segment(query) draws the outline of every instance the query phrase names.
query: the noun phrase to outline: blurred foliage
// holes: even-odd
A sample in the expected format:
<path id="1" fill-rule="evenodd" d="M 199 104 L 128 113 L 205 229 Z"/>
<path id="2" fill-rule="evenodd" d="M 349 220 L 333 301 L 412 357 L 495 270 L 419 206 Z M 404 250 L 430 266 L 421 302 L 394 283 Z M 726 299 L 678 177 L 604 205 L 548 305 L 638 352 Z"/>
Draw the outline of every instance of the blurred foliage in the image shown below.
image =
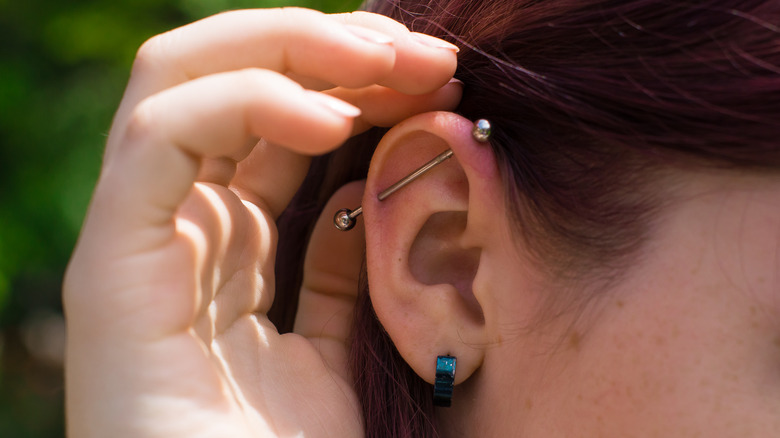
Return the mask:
<path id="1" fill-rule="evenodd" d="M 30 2 L 0 0 L 0 128 L 0 438 L 63 437 L 63 388 L 61 362 L 54 355 L 40 356 L 31 346 L 34 340 L 53 336 L 51 314 L 61 318 L 60 288 L 62 275 L 78 234 L 99 169 L 104 143 L 113 113 L 121 98 L 135 51 L 142 42 L 153 35 L 224 10 L 255 7 L 302 6 L 330 12 L 352 10 L 359 2 L 352 0 L 139 0 L 120 2 L 89 0 L 34 0 Z M 48 321 L 42 331 L 36 321 Z"/>

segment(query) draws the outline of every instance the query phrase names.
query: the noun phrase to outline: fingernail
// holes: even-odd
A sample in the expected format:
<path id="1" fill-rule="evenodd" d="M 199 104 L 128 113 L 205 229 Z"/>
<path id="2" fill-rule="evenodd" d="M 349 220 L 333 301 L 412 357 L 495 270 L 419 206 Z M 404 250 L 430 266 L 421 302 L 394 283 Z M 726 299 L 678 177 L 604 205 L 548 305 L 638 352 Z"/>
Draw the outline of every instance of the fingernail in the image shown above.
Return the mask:
<path id="1" fill-rule="evenodd" d="M 447 85 L 452 84 L 457 84 L 462 86 L 463 84 L 463 82 L 462 81 L 454 77 L 449 80 Z"/>
<path id="2" fill-rule="evenodd" d="M 367 28 L 359 26 L 353 25 L 345 25 L 346 29 L 356 36 L 364 40 L 375 44 L 388 45 L 393 43 L 394 39 L 387 35 L 377 31 Z"/>
<path id="3" fill-rule="evenodd" d="M 362 112 L 359 108 L 339 99 L 320 92 L 305 90 L 305 93 L 310 100 L 331 110 L 345 117 L 354 118 L 360 115 Z"/>
<path id="4" fill-rule="evenodd" d="M 451 50 L 455 53 L 459 53 L 459 48 L 455 45 L 444 40 L 425 34 L 416 32 L 412 32 L 411 34 L 414 39 L 419 43 L 429 47 Z"/>

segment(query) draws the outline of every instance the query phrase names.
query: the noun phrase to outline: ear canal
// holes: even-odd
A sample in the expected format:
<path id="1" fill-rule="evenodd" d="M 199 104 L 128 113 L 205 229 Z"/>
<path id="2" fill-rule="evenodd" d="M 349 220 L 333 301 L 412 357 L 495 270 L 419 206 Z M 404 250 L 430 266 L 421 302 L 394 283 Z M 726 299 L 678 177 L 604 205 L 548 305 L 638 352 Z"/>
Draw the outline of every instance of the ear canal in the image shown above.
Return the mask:
<path id="1" fill-rule="evenodd" d="M 484 322 L 482 310 L 472 290 L 472 285 L 479 265 L 480 249 L 465 247 L 460 243 L 465 232 L 467 223 L 467 211 L 444 211 L 432 214 L 420 230 L 410 248 L 409 259 L 409 269 L 415 279 L 423 284 L 430 285 L 449 283 L 456 289 L 462 298 L 463 306 L 466 314 L 472 317 L 478 323 Z"/>

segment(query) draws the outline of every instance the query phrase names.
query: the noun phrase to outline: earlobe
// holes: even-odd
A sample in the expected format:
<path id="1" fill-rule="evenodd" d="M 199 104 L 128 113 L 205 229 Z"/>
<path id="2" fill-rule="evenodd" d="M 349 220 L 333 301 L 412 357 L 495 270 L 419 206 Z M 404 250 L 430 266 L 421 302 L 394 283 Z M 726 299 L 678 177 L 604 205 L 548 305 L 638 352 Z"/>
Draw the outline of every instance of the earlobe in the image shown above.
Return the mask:
<path id="1" fill-rule="evenodd" d="M 367 241 L 367 261 L 372 302 L 378 317 L 400 353 L 418 375 L 431 384 L 435 381 L 436 357 L 446 355 L 458 357 L 455 385 L 468 378 L 480 365 L 490 338 L 485 319 L 486 283 L 475 283 L 479 270 L 485 266 L 481 255 L 493 241 L 484 230 L 488 214 L 495 214 L 495 209 L 503 204 L 501 185 L 492 150 L 472 136 L 473 123 L 455 114 L 439 112 L 419 115 L 396 126 L 381 141 L 372 161 L 363 201 Z M 383 202 L 376 196 L 421 165 L 450 148 L 454 156 Z"/>

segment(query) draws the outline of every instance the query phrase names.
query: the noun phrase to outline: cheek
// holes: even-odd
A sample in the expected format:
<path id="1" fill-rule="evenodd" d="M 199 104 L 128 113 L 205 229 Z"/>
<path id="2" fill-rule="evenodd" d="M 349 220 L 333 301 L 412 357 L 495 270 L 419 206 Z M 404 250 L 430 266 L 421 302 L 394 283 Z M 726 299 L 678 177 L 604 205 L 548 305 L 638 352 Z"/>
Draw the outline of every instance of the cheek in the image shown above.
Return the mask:
<path id="1" fill-rule="evenodd" d="M 647 313 L 630 318 L 614 317 L 607 323 L 587 332 L 571 332 L 568 337 L 568 346 L 572 360 L 565 370 L 571 397 L 561 401 L 569 408 L 596 423 L 599 429 L 621 430 L 627 427 L 652 426 L 644 421 L 666 417 L 680 409 L 677 405 L 684 404 L 691 392 L 683 392 L 690 384 L 691 373 L 686 364 L 700 362 L 696 349 L 689 339 L 680 335 L 680 327 L 674 323 L 660 324 L 656 321 L 646 321 L 650 317 Z"/>

